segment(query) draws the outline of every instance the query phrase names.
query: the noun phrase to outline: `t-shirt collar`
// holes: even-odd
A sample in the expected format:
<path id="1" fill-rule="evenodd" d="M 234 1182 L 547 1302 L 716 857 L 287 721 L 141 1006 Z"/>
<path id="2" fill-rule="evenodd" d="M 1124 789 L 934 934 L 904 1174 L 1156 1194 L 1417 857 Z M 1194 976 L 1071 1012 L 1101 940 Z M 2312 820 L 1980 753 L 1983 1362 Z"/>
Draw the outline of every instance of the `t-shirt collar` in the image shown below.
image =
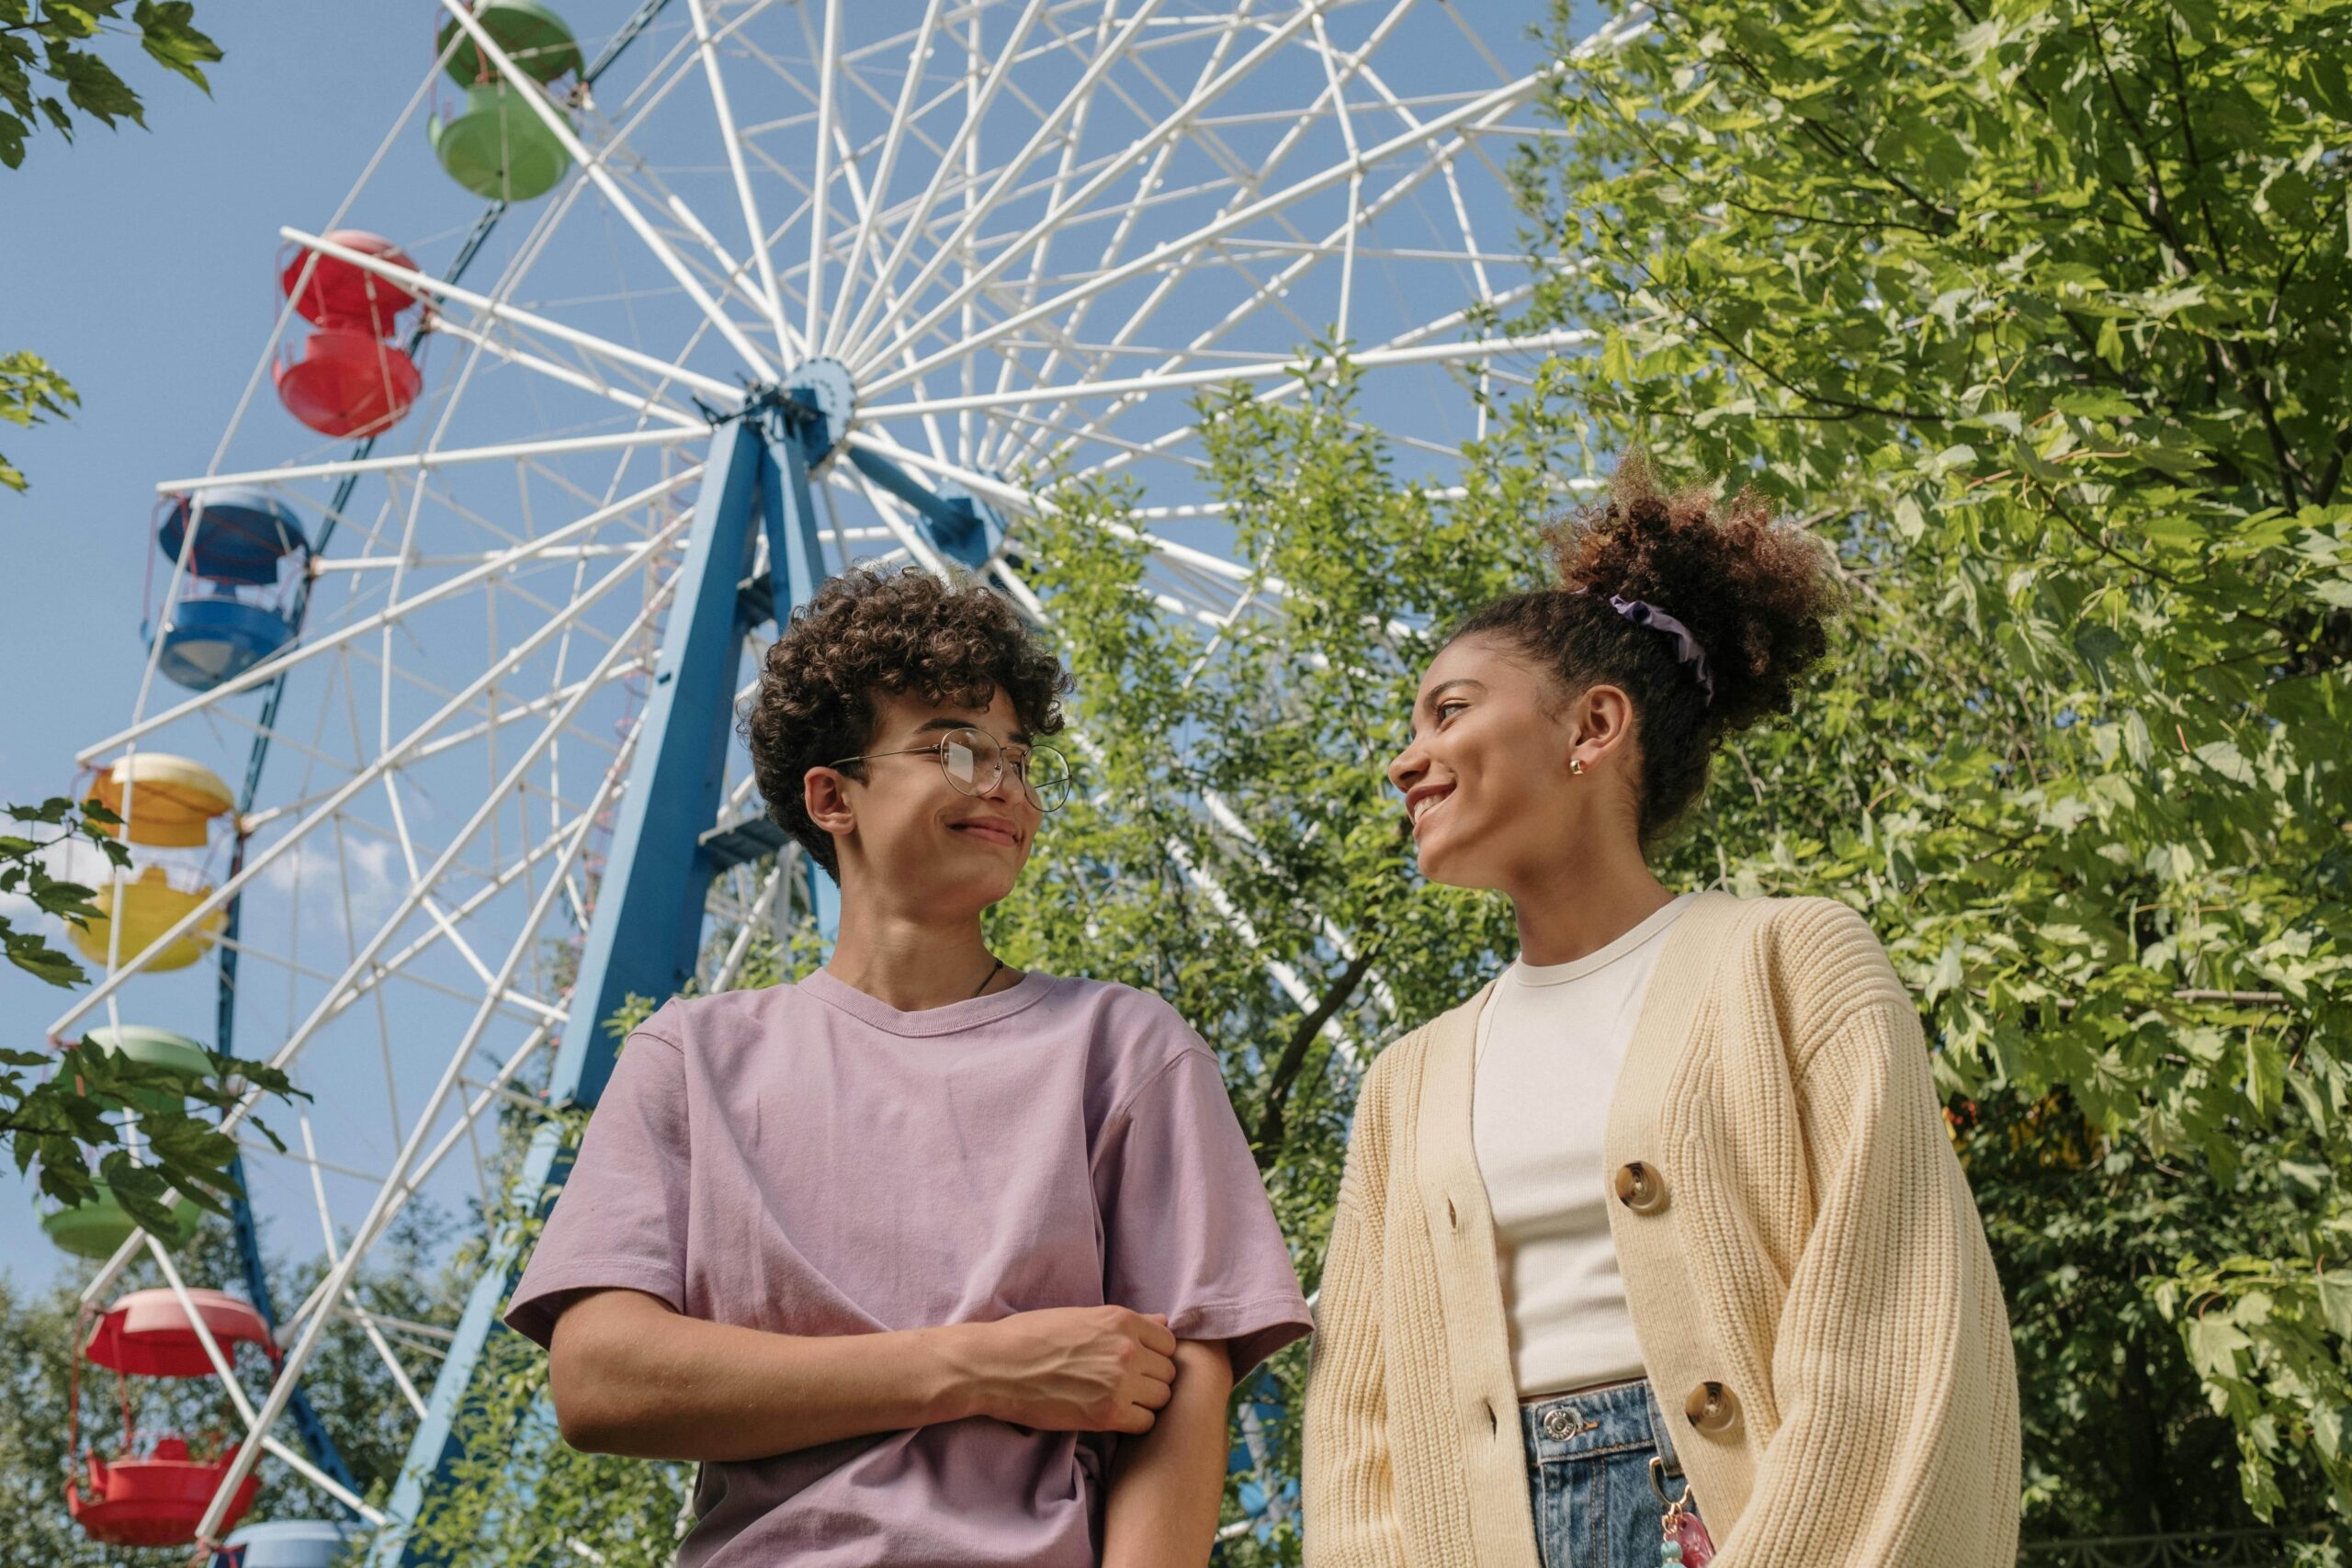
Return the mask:
<path id="1" fill-rule="evenodd" d="M 1510 984 L 1532 987 L 1553 986 L 1581 978 L 1625 957 L 1663 934 L 1692 901 L 1692 894 L 1680 895 L 1600 950 L 1564 964 L 1539 966 L 1526 964 L 1523 955 L 1514 960 L 1503 977 Z"/>
<path id="2" fill-rule="evenodd" d="M 931 1009 L 910 1011 L 899 1010 L 843 982 L 820 966 L 797 984 L 807 993 L 875 1028 L 902 1037 L 928 1037 L 960 1032 L 1012 1016 L 1043 998 L 1054 983 L 1051 977 L 1035 971 L 1027 972 L 1014 985 L 998 992 Z"/>

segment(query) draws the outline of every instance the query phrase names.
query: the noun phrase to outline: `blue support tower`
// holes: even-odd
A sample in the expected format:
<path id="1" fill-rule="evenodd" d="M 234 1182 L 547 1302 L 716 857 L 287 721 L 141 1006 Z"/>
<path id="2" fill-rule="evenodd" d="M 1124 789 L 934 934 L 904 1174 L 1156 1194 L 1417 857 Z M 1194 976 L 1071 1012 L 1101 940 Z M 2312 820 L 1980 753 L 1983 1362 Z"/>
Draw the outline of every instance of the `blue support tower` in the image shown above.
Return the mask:
<path id="1" fill-rule="evenodd" d="M 705 898 L 712 876 L 738 858 L 712 840 L 723 791 L 737 670 L 747 630 L 809 602 L 825 578 L 810 474 L 842 455 L 853 408 L 851 381 L 842 367 L 820 359 L 800 367 L 787 384 L 753 389 L 741 410 L 717 425 L 604 877 L 597 894 L 548 1095 L 551 1105 L 593 1110 L 615 1064 L 618 1043 L 605 1024 L 631 994 L 666 999 L 692 979 L 700 945 Z M 379 1567 L 429 1561 L 402 1538 L 457 1454 L 457 1423 L 487 1344 L 520 1268 L 519 1238 L 496 1237 L 469 1299 L 387 1509 L 392 1523 L 375 1553 Z M 980 566 L 1002 532 L 995 514 L 967 497 L 938 495 L 889 462 L 850 449 L 860 470 L 916 506 L 923 531 L 944 557 Z M 570 1171 L 558 1123 L 548 1120 L 535 1132 L 514 1190 L 543 1213 Z M 804 856 L 802 896 L 828 942 L 838 929 L 839 890 Z M 753 581 L 753 545 L 764 535 L 770 571 Z"/>

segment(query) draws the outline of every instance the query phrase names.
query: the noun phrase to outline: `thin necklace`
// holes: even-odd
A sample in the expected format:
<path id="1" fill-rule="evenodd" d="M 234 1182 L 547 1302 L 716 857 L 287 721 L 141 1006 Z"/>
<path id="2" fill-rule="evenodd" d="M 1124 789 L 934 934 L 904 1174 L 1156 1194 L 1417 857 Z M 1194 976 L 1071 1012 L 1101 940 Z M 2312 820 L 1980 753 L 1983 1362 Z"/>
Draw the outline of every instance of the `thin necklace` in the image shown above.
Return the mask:
<path id="1" fill-rule="evenodd" d="M 998 973 L 1004 969 L 1005 965 L 1001 958 L 994 960 L 992 966 L 979 986 L 973 994 L 972 999 L 976 999 L 986 992 L 989 986 L 993 980 Z"/>

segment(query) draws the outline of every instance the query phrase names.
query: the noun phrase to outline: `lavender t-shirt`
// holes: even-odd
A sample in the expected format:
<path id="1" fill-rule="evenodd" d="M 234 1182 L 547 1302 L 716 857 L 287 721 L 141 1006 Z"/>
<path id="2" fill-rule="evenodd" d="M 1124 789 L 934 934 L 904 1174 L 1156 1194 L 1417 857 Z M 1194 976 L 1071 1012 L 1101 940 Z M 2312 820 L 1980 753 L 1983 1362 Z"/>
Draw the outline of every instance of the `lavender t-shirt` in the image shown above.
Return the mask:
<path id="1" fill-rule="evenodd" d="M 1237 1376 L 1310 1327 L 1296 1278 L 1212 1055 L 1165 1002 L 1125 987 L 1029 975 L 1003 992 L 933 1010 L 903 1013 L 819 971 L 799 984 L 669 1002 L 631 1035 L 590 1124 L 575 1168 L 509 1305 L 505 1321 L 543 1346 L 573 1292 L 636 1289 L 695 1317 L 794 1336 L 844 1335 L 985 1321 L 1035 1309 L 1113 1303 L 1166 1315 L 1179 1338 L 1229 1341 Z M 680 1566 L 1092 1564 L 1113 1437 L 1029 1430 L 983 1417 L 849 1440 L 769 1459 L 704 1465 Z"/>

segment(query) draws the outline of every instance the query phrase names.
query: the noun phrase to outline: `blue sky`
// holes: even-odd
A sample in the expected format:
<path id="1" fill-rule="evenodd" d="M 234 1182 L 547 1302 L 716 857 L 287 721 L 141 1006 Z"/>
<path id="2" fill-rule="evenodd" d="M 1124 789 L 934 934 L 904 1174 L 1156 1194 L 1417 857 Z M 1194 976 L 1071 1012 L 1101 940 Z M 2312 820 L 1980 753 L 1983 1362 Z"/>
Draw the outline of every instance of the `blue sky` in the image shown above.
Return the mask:
<path id="1" fill-rule="evenodd" d="M 225 50 L 209 97 L 119 42 L 107 51 L 146 99 L 149 130 L 87 128 L 70 145 L 52 133 L 33 138 L 20 170 L 0 173 L 0 348 L 34 350 L 70 377 L 84 399 L 74 421 L 28 432 L 0 425 L 0 446 L 32 480 L 28 495 L 0 497 L 0 799 L 19 803 L 66 790 L 76 749 L 130 716 L 144 660 L 139 632 L 156 478 L 203 471 L 276 315 L 278 226 L 322 227 L 401 110 L 431 49 L 427 17 L 408 7 L 214 5 L 199 6 L 198 20 Z M 0 1169 L 0 1267 L 20 1287 L 62 1276 L 74 1261 L 51 1250 L 34 1222 L 30 1182 Z M 394 148 L 372 189 L 409 193 L 464 223 L 480 203 L 447 183 L 418 134 Z M 136 1010 L 151 1021 L 209 1038 L 209 969 L 146 982 Z M 63 996 L 10 969 L 0 973 L 0 1033 L 20 1047 L 36 1044 Z M 404 54 L 399 69 L 379 68 L 390 51 Z"/>

